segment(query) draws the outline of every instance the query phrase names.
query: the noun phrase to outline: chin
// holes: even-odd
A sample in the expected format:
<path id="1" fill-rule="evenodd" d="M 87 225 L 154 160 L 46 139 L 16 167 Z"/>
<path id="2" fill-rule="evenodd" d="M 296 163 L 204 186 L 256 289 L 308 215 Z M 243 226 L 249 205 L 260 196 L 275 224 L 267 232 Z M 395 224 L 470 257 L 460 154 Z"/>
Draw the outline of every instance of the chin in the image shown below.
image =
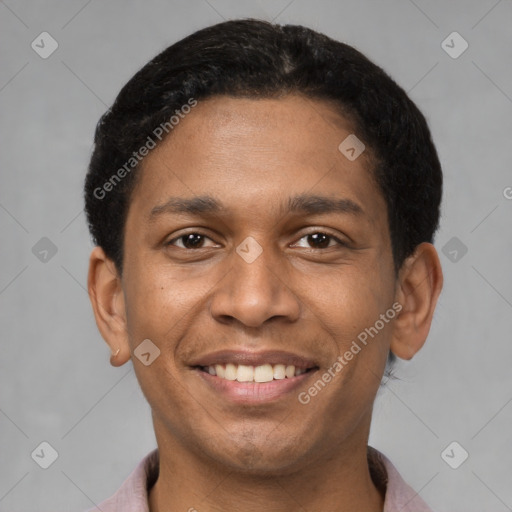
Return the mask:
<path id="1" fill-rule="evenodd" d="M 241 431 L 238 436 L 234 435 L 229 436 L 226 443 L 219 443 L 214 446 L 200 448 L 201 454 L 207 454 L 210 461 L 215 460 L 221 465 L 229 468 L 237 473 L 262 477 L 283 475 L 295 472 L 310 452 L 305 447 L 303 441 L 297 442 L 297 438 L 291 434 L 281 439 L 275 438 L 270 443 L 268 436 L 262 435 L 260 431 L 255 437 Z"/>

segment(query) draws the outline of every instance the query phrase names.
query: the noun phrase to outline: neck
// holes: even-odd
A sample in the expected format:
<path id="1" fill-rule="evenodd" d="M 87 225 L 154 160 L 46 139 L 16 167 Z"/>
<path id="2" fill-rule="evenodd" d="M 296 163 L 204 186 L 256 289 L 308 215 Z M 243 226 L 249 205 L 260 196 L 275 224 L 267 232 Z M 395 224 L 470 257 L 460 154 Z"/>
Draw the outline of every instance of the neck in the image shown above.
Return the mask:
<path id="1" fill-rule="evenodd" d="M 254 512 L 264 510 L 268 512 L 290 512 L 298 510 L 321 510 L 325 512 L 346 512 L 356 510 L 364 510 L 370 512 L 383 512 L 384 497 L 378 490 L 371 478 L 367 458 L 367 434 L 356 446 L 349 438 L 327 454 L 303 465 L 298 470 L 269 475 L 257 475 L 241 472 L 217 463 L 210 458 L 191 452 L 172 439 L 157 433 L 160 461 L 158 479 L 149 492 L 150 512 L 200 512 L 219 512 L 227 510 L 236 510 L 240 512 Z"/>

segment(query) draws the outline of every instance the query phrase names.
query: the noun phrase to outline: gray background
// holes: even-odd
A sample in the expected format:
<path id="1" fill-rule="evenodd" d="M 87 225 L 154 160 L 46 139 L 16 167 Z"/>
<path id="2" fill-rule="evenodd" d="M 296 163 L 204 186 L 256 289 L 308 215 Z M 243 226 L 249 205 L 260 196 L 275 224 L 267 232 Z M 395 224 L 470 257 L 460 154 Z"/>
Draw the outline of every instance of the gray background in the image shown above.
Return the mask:
<path id="1" fill-rule="evenodd" d="M 459 1 L 421 0 L 357 1 L 303 0 L 249 1 L 207 0 L 176 1 L 57 1 L 37 2 L 6 0 L 0 3 L 0 94 L 2 150 L 0 154 L 0 311 L 1 331 L 0 388 L 0 511 L 82 511 L 113 494 L 143 456 L 156 446 L 148 407 L 138 386 L 131 362 L 116 369 L 109 365 L 109 349 L 97 332 L 85 287 L 90 242 L 82 209 L 81 190 L 96 122 L 124 84 L 143 64 L 171 43 L 197 29 L 229 18 L 253 16 L 283 23 L 304 24 L 357 47 L 389 72 L 410 94 L 427 116 L 446 173 L 442 225 L 436 240 L 446 280 L 427 345 L 413 361 L 398 367 L 399 381 L 390 381 L 377 400 L 370 443 L 389 456 L 404 477 L 437 512 L 512 511 L 512 345 L 511 341 L 512 313 L 511 233 L 512 199 L 511 145 L 512 123 L 512 6 L 511 0 Z M 48 59 L 42 59 L 30 46 L 43 30 L 49 32 L 60 46 Z M 48 442 L 58 451 L 58 459 L 47 469 L 42 469 L 30 456 L 43 440 Z M 457 469 L 450 468 L 440 454 L 454 440 L 469 452 L 469 458 Z M 447 54 L 440 43 L 457 30 L 470 46 L 458 59 Z M 47 241 L 31 250 L 45 236 L 58 248 L 56 254 L 42 252 Z M 461 41 L 447 42 L 459 50 Z M 461 243 L 469 250 L 462 257 Z M 452 460 L 461 456 L 457 447 Z"/>

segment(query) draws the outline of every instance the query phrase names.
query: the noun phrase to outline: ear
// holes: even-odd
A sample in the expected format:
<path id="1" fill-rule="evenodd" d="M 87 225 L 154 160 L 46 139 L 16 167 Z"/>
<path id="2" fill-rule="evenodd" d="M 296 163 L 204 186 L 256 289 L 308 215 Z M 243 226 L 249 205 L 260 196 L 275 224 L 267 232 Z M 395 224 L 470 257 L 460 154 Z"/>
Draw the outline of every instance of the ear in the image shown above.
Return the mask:
<path id="1" fill-rule="evenodd" d="M 395 299 L 402 307 L 395 321 L 390 348 L 395 355 L 402 359 L 410 360 L 422 347 L 425 342 L 429 332 L 434 312 L 443 284 L 443 274 L 437 251 L 431 243 L 421 243 L 410 257 L 406 259 L 399 272 L 398 283 Z"/>
<path id="2" fill-rule="evenodd" d="M 105 254 L 101 247 L 95 247 L 90 255 L 88 279 L 88 287 L 89 295 L 98 328 L 102 336 L 109 346 L 111 351 L 110 363 L 114 366 L 120 366 L 127 362 L 131 357 L 126 326 L 126 315 L 124 297 L 121 281 L 114 263 Z"/>

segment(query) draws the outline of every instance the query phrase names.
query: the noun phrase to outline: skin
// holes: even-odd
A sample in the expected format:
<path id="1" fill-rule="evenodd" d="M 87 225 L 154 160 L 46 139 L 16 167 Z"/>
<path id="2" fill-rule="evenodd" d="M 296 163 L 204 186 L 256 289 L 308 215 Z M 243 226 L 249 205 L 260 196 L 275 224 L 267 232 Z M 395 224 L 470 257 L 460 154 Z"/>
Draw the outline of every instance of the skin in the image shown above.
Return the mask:
<path id="1" fill-rule="evenodd" d="M 151 512 L 187 510 L 210 511 L 232 510 L 247 511 L 382 511 L 384 499 L 370 478 L 366 454 L 373 405 L 390 349 L 400 358 L 411 359 L 426 340 L 443 279 L 438 255 L 432 244 L 422 243 L 403 265 L 398 275 L 394 273 L 385 200 L 371 178 L 369 150 L 350 162 L 337 147 L 355 129 L 325 101 L 290 95 L 276 99 L 248 99 L 217 97 L 200 102 L 169 136 L 145 158 L 127 215 L 122 277 L 99 246 L 91 252 L 88 286 L 97 324 L 112 353 L 111 363 L 117 367 L 132 359 L 136 376 L 151 409 L 160 458 L 160 476 L 150 492 Z M 318 372 L 309 375 L 297 391 L 271 403 L 236 405 L 211 389 L 189 365 L 193 359 L 221 349 L 287 350 L 316 361 Z M 347 349 L 364 329 L 373 325 L 397 301 L 404 308 L 306 406 L 298 401 L 297 392 L 307 390 Z M 361 207 L 363 215 L 333 211 L 321 213 L 287 212 L 288 198 L 303 194 L 350 199 Z M 172 197 L 189 198 L 210 195 L 224 206 L 216 214 L 162 213 L 151 218 L 151 211 Z M 144 339 L 150 339 L 162 353 L 147 367 L 132 353 Z M 253 237 L 263 250 L 256 260 L 248 264 L 235 250 L 246 237 Z M 203 234 L 197 249 L 177 237 L 192 233 Z M 316 233 L 331 234 L 324 245 L 307 236 Z"/>

